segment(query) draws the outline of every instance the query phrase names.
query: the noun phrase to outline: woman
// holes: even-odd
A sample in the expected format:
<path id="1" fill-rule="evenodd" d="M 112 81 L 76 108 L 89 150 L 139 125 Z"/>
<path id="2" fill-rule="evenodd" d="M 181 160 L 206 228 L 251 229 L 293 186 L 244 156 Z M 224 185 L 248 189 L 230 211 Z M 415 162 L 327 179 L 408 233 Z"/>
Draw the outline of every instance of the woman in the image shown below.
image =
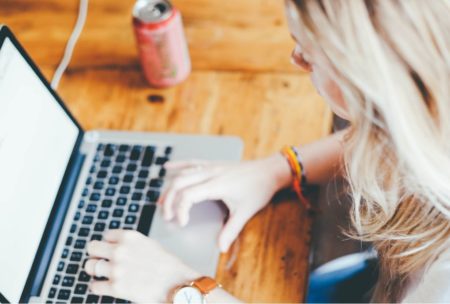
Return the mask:
<path id="1" fill-rule="evenodd" d="M 310 73 L 314 85 L 336 114 L 348 120 L 351 125 L 348 130 L 298 149 L 299 158 L 309 183 L 323 183 L 341 172 L 347 180 L 353 202 L 352 215 L 354 231 L 350 232 L 356 238 L 373 242 L 380 260 L 380 274 L 374 296 L 374 301 L 450 302 L 450 250 L 449 245 L 450 217 L 450 2 L 446 0 L 372 0 L 287 0 L 286 9 L 290 31 L 297 44 L 292 56 L 294 62 Z M 278 154 L 264 159 L 229 165 L 210 163 L 190 163 L 169 163 L 167 168 L 178 171 L 178 176 L 161 198 L 166 220 L 177 219 L 181 225 L 187 224 L 191 205 L 207 199 L 221 199 L 229 207 L 231 216 L 220 236 L 219 247 L 225 252 L 247 221 L 268 203 L 273 193 L 293 183 L 292 162 Z M 110 231 L 103 242 L 91 242 L 88 249 L 92 259 L 87 262 L 86 269 L 90 274 L 109 277 L 108 281 L 92 282 L 91 289 L 96 293 L 145 302 L 165 301 L 170 290 L 201 275 L 185 266 L 176 258 L 162 250 L 155 242 L 134 232 Z M 220 288 L 215 288 L 208 297 L 208 302 L 236 300 Z M 111 261 L 99 263 L 98 258 Z"/>

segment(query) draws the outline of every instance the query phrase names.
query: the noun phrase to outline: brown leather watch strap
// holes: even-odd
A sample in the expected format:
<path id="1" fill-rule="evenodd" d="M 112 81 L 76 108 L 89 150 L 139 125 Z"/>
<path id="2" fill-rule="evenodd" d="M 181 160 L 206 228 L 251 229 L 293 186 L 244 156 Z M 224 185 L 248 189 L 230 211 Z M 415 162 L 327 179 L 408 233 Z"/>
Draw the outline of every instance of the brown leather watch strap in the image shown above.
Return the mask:
<path id="1" fill-rule="evenodd" d="M 200 278 L 192 282 L 192 285 L 199 289 L 202 293 L 206 295 L 207 294 L 217 287 L 220 287 L 220 284 L 219 284 L 212 278 L 204 276 L 205 277 L 200 277 Z"/>

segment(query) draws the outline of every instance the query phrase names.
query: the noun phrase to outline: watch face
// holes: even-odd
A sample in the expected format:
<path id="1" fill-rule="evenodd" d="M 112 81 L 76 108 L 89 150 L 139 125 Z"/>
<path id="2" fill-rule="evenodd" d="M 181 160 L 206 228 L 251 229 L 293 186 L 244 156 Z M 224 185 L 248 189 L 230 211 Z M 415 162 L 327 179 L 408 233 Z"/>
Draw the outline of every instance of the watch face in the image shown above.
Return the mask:
<path id="1" fill-rule="evenodd" d="M 176 292 L 173 299 L 173 303 L 176 304 L 203 304 L 204 302 L 204 297 L 200 291 L 197 288 L 188 286 L 180 289 Z"/>

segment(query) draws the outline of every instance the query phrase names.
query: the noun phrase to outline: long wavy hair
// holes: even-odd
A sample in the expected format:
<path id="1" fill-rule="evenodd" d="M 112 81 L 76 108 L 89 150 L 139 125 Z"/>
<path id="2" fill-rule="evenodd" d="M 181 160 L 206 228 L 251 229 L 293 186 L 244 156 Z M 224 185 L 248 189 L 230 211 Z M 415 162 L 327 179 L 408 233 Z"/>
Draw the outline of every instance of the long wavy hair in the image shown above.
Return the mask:
<path id="1" fill-rule="evenodd" d="M 362 240 L 373 242 L 378 252 L 380 260 L 380 275 L 373 300 L 383 302 L 401 301 L 410 283 L 411 274 L 419 274 L 429 266 L 449 244 L 450 228 L 450 32 L 450 0 L 292 0 L 297 7 L 303 28 L 300 29 L 313 49 L 319 51 L 325 59 L 317 64 L 324 64 L 340 88 L 346 102 L 351 127 L 345 142 L 345 170 L 353 203 L 351 214 L 354 230 L 352 235 Z"/>

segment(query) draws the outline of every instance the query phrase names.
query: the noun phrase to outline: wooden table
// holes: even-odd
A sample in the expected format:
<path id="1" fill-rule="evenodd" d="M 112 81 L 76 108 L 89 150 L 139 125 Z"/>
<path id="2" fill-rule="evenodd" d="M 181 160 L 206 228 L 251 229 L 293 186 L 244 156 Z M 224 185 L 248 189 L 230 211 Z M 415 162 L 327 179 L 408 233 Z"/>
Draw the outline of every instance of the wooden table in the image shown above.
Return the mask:
<path id="1" fill-rule="evenodd" d="M 72 62 L 61 83 L 59 93 L 85 129 L 94 128 L 210 134 L 238 135 L 245 141 L 245 159 L 265 156 L 278 150 L 284 145 L 310 142 L 329 133 L 331 124 L 331 113 L 312 87 L 308 75 L 297 71 L 290 63 L 289 57 L 293 45 L 284 18 L 283 1 L 263 0 L 173 0 L 174 4 L 182 11 L 193 64 L 193 72 L 189 79 L 181 85 L 165 90 L 150 89 L 141 73 L 131 23 L 131 11 L 134 1 L 91 0 L 86 26 L 77 46 Z M 311 219 L 292 196 L 282 196 L 279 202 L 271 204 L 249 222 L 229 254 L 222 256 L 217 277 L 232 294 L 248 302 L 298 302 L 303 301 L 307 279 Z M 0 23 L 8 24 L 49 79 L 61 57 L 77 15 L 78 0 L 0 0 Z M 149 103 L 148 96 L 152 94 L 160 94 L 166 100 L 162 103 Z"/>

